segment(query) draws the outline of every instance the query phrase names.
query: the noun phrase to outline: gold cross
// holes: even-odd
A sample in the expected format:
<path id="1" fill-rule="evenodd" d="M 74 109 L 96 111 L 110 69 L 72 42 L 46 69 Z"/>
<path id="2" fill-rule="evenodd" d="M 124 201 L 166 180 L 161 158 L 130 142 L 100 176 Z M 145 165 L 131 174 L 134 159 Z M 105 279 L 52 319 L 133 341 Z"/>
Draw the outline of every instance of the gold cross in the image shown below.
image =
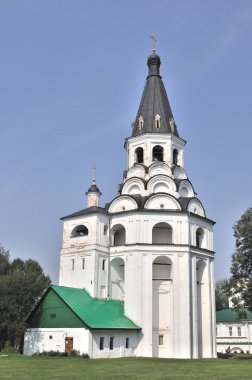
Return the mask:
<path id="1" fill-rule="evenodd" d="M 157 41 L 155 36 L 152 36 L 150 37 L 152 40 L 153 47 L 152 50 L 155 55 L 156 47 L 156 41 Z"/>

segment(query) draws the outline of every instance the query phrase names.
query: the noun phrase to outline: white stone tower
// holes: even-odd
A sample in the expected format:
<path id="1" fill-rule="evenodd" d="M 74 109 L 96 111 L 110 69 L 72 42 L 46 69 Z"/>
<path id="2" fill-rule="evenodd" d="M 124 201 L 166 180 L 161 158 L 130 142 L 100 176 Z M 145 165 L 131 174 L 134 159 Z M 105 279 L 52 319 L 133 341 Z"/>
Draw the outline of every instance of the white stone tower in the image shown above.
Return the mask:
<path id="1" fill-rule="evenodd" d="M 126 315 L 142 328 L 137 349 L 137 356 L 189 358 L 208 357 L 216 357 L 215 340 L 215 327 L 213 227 L 214 222 L 206 217 L 205 212 L 184 169 L 184 150 L 185 142 L 179 135 L 159 70 L 160 66 L 160 59 L 153 49 L 153 53 L 148 59 L 148 75 L 136 119 L 133 125 L 132 136 L 126 139 L 125 147 L 128 155 L 128 166 L 119 189 L 119 195 L 103 208 L 99 206 L 100 191 L 94 182 L 87 193 L 88 199 L 88 208 L 63 218 L 64 222 L 64 233 L 60 271 L 60 285 L 86 288 L 93 297 L 119 299 L 124 301 Z"/>

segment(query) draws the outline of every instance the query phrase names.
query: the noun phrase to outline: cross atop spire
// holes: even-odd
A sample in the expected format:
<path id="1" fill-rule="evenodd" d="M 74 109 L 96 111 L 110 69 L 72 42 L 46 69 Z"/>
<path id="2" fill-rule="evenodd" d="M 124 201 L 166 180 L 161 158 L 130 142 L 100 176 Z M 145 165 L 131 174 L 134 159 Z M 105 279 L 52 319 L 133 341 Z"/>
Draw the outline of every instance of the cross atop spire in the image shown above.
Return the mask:
<path id="1" fill-rule="evenodd" d="M 156 41 L 157 41 L 155 36 L 151 36 L 150 38 L 152 39 L 152 46 L 153 44 L 152 51 L 154 55 L 156 52 Z"/>
<path id="2" fill-rule="evenodd" d="M 96 168 L 94 164 L 93 169 L 93 175 L 92 184 L 95 185 L 96 185 Z"/>

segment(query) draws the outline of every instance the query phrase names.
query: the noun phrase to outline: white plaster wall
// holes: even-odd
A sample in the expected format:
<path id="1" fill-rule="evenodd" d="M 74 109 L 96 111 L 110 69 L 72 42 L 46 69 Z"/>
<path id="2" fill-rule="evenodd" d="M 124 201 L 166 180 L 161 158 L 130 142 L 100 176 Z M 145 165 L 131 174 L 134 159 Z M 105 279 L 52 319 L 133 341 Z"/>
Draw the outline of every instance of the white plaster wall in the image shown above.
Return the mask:
<path id="1" fill-rule="evenodd" d="M 96 214 L 90 214 L 68 219 L 64 221 L 64 227 L 63 244 L 60 257 L 60 262 L 59 285 L 80 288 L 85 288 L 94 297 L 101 297 L 102 294 L 107 296 L 108 290 L 108 265 L 105 270 L 102 270 L 102 259 L 108 259 L 110 234 L 109 227 L 109 216 L 98 213 Z M 88 236 L 71 237 L 71 231 L 78 225 L 86 225 L 89 231 Z M 82 261 L 85 258 L 85 267 L 83 270 Z"/>
<path id="2" fill-rule="evenodd" d="M 138 331 L 134 330 L 135 331 L 129 330 L 101 330 L 99 331 L 94 331 L 90 340 L 90 345 L 91 347 L 90 352 L 92 352 L 91 357 L 95 359 L 98 358 L 117 358 L 122 357 L 135 356 L 137 348 L 138 342 Z M 114 349 L 110 351 L 109 342 L 111 336 L 114 337 Z M 104 337 L 104 349 L 100 351 L 100 337 Z M 129 347 L 130 348 L 126 349 L 126 340 L 127 336 L 129 339 Z"/>
<path id="3" fill-rule="evenodd" d="M 83 328 L 61 328 L 57 329 L 53 328 L 35 328 L 26 330 L 24 338 L 24 355 L 31 355 L 35 353 L 52 350 L 54 351 L 65 352 L 65 337 L 73 337 L 73 349 L 78 351 L 82 354 L 89 353 L 89 331 Z M 52 339 L 49 339 L 51 335 Z"/>
<path id="4" fill-rule="evenodd" d="M 216 334 L 217 352 L 221 352 L 225 353 L 227 348 L 230 346 L 231 351 L 239 351 L 236 349 L 239 349 L 246 353 L 247 352 L 252 353 L 252 321 L 242 321 L 240 322 L 220 322 L 216 324 Z M 232 327 L 232 336 L 229 335 L 229 327 Z M 238 335 L 238 327 L 242 328 L 241 329 L 241 336 Z"/>

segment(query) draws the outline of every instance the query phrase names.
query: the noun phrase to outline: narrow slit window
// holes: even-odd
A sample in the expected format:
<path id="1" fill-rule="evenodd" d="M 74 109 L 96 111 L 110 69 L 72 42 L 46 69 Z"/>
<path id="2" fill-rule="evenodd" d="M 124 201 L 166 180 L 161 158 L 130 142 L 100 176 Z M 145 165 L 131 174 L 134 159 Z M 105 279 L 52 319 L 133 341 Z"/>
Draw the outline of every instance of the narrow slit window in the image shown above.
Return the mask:
<path id="1" fill-rule="evenodd" d="M 73 259 L 71 259 L 71 267 L 73 271 L 75 268 L 75 260 Z"/>
<path id="2" fill-rule="evenodd" d="M 100 339 L 99 346 L 100 350 L 104 350 L 104 337 L 100 337 Z"/>
<path id="3" fill-rule="evenodd" d="M 129 347 L 129 337 L 126 337 L 126 339 L 125 346 L 127 350 Z"/>
<path id="4" fill-rule="evenodd" d="M 229 327 L 229 336 L 232 336 L 233 335 L 232 328 L 233 327 Z"/>
<path id="5" fill-rule="evenodd" d="M 85 268 L 85 258 L 82 258 L 82 270 L 86 269 Z"/>
<path id="6" fill-rule="evenodd" d="M 102 262 L 102 270 L 105 270 L 106 260 L 107 259 L 103 259 Z"/>
<path id="7" fill-rule="evenodd" d="M 110 337 L 110 341 L 109 344 L 110 350 L 113 350 L 114 348 L 114 337 Z"/>

